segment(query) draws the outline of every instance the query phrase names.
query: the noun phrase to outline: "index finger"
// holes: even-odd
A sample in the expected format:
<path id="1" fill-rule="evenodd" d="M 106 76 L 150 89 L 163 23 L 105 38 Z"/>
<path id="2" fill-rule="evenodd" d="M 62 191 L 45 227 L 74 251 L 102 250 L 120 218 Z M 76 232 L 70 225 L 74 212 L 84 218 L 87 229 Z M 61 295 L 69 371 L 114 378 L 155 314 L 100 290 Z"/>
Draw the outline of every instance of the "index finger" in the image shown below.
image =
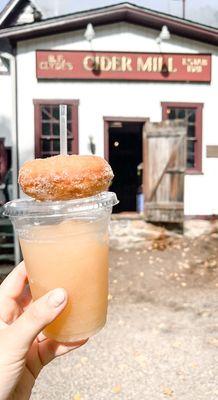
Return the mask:
<path id="1" fill-rule="evenodd" d="M 13 269 L 13 270 L 7 277 L 3 282 L 0 287 L 0 295 L 3 295 L 9 297 L 13 299 L 17 299 L 22 293 L 25 287 L 27 280 L 27 276 L 24 262 L 21 262 L 18 266 Z"/>

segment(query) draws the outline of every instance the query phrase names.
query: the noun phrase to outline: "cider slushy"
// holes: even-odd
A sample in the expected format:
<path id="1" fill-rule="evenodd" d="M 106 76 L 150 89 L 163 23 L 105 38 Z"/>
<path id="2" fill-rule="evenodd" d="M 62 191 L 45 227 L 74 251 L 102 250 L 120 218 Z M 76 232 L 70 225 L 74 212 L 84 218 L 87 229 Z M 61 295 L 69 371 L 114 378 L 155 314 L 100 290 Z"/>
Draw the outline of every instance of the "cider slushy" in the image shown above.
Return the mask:
<path id="1" fill-rule="evenodd" d="M 116 194 L 107 192 L 96 196 L 79 200 L 52 202 L 37 202 L 33 200 L 16 200 L 9 203 L 5 206 L 5 214 L 10 216 L 18 234 L 27 271 L 31 291 L 33 299 L 37 299 L 52 289 L 59 287 L 65 288 L 68 294 L 68 303 L 62 314 L 43 331 L 46 336 L 61 342 L 70 342 L 88 338 L 98 332 L 104 325 L 106 321 L 108 289 L 108 227 L 112 206 L 117 203 Z"/>

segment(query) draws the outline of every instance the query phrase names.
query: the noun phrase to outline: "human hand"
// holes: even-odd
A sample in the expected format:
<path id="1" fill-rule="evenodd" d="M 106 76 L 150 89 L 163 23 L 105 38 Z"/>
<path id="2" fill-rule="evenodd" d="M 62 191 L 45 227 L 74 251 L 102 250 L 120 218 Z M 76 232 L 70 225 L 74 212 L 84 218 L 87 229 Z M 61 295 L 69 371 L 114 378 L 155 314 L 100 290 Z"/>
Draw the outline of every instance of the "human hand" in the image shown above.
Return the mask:
<path id="1" fill-rule="evenodd" d="M 33 303 L 29 289 L 26 285 L 27 281 L 27 276 L 23 261 L 9 274 L 0 287 L 0 383 L 0 400 L 26 400 L 30 398 L 31 392 L 36 378 L 43 367 L 56 357 L 60 356 L 79 347 L 86 342 L 86 340 L 74 343 L 66 344 L 62 344 L 50 339 L 45 338 L 41 331 L 58 316 L 65 307 L 67 303 L 67 293 L 62 289 L 54 289 Z"/>

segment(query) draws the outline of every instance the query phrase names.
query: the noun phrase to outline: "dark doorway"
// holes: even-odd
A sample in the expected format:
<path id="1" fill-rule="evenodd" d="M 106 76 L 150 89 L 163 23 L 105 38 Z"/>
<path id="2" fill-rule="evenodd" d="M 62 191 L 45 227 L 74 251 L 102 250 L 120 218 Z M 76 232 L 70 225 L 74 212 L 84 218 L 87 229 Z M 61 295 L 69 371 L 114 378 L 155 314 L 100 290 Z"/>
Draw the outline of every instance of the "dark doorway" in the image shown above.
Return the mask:
<path id="1" fill-rule="evenodd" d="M 110 190 L 115 192 L 120 202 L 114 209 L 116 213 L 128 211 L 132 212 L 137 211 L 137 193 L 139 192 L 141 184 L 142 184 L 140 171 L 138 168 L 141 163 L 143 158 L 142 153 L 142 134 L 143 122 L 119 122 L 114 121 L 109 123 L 109 162 L 112 167 L 115 176 Z"/>
<path id="2" fill-rule="evenodd" d="M 9 194 L 10 189 L 12 189 L 12 181 L 11 154 L 11 148 L 4 145 L 5 138 L 0 138 L 0 189 L 0 205 L 1 205 L 10 200 L 11 200 L 11 196 Z"/>

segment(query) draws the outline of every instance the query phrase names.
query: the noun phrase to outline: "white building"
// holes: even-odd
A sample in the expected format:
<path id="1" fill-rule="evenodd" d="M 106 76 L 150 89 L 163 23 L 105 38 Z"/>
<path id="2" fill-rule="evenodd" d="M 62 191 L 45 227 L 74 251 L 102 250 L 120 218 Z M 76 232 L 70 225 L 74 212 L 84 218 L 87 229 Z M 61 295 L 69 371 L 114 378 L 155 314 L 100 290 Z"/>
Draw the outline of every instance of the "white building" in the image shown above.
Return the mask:
<path id="1" fill-rule="evenodd" d="M 17 124 L 16 132 L 12 132 L 13 144 L 17 149 L 17 162 L 15 152 L 13 159 L 14 174 L 16 174 L 16 161 L 19 168 L 26 160 L 59 153 L 59 104 L 68 104 L 68 143 L 69 151 L 84 154 L 94 153 L 108 158 L 116 174 L 113 189 L 117 191 L 121 201 L 119 211 L 136 211 L 136 194 L 141 183 L 137 171 L 137 166 L 146 161 L 143 146 L 142 131 L 146 129 L 146 121 L 157 122 L 167 118 L 185 119 L 187 126 L 187 167 L 185 175 L 185 186 L 184 211 L 186 216 L 207 216 L 218 214 L 218 186 L 215 181 L 218 170 L 217 97 L 218 89 L 218 33 L 216 29 L 128 4 L 122 4 L 84 12 L 40 20 L 41 14 L 29 4 L 25 9 L 24 2 L 12 1 L 1 15 L 0 45 L 9 40 L 16 64 L 16 77 Z M 8 147 L 11 142 L 8 130 L 3 128 L 4 119 L 10 119 L 11 111 L 9 99 L 13 89 L 7 81 L 8 77 L 1 75 L 0 80 L 1 89 L 0 136 L 5 135 Z M 89 22 L 94 26 L 95 36 L 91 43 L 83 36 Z M 158 44 L 157 38 L 164 24 L 168 27 L 170 38 Z"/>

